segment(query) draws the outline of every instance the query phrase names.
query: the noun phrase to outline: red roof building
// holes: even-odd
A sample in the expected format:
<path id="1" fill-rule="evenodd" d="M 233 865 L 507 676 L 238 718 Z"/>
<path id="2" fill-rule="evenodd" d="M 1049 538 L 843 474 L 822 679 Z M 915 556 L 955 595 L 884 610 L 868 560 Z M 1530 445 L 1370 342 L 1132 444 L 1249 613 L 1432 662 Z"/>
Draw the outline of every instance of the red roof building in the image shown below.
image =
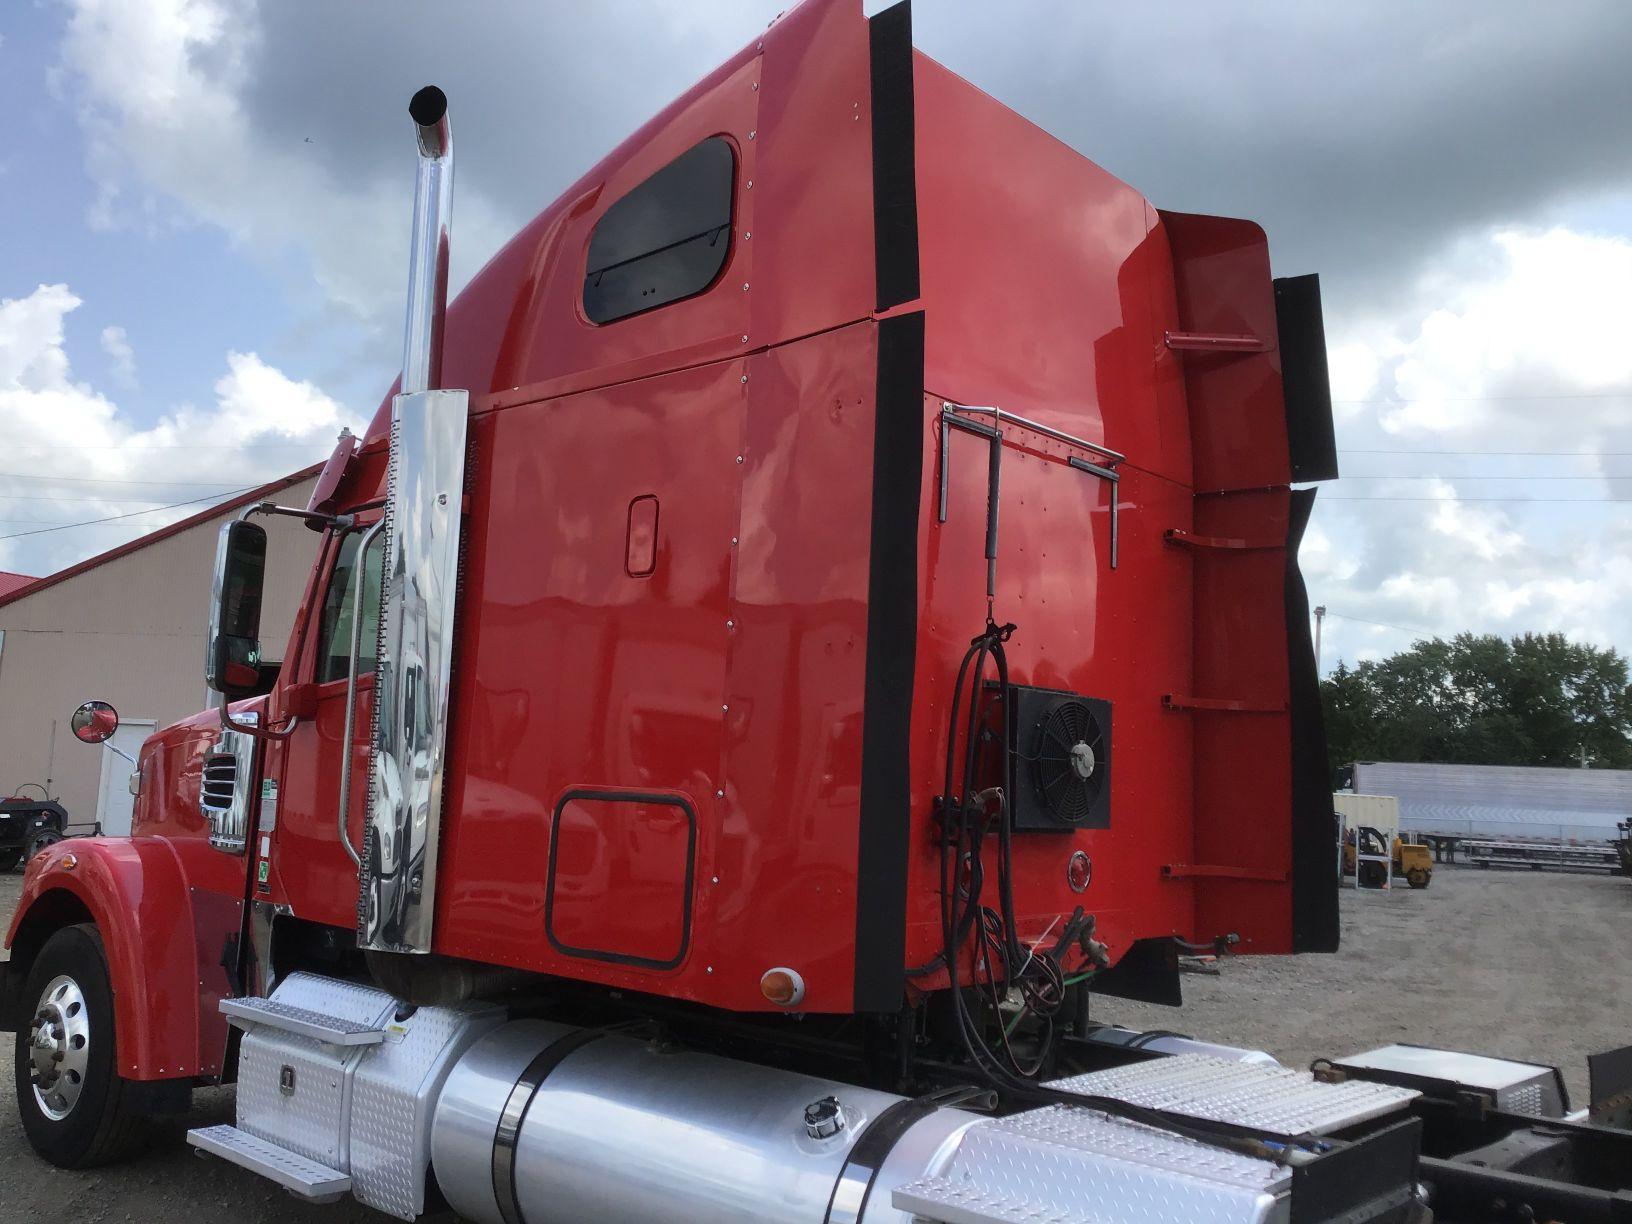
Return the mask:
<path id="1" fill-rule="evenodd" d="M 0 796 L 34 783 L 64 804 L 73 832 L 85 832 L 100 821 L 107 832 L 127 832 L 130 816 L 129 765 L 110 750 L 80 744 L 69 731 L 69 719 L 80 702 L 96 698 L 112 702 L 122 718 L 116 745 L 131 753 L 152 730 L 201 709 L 208 699 L 202 667 L 218 527 L 253 501 L 275 501 L 305 508 L 320 467 L 314 466 L 222 502 L 52 574 L 36 578 L 0 572 Z M 294 519 L 269 520 L 267 597 L 263 612 L 263 639 L 271 651 L 283 650 L 320 538 Z"/>
<path id="2" fill-rule="evenodd" d="M 34 577 L 7 571 L 0 571 L 0 600 L 24 589 L 35 581 Z"/>

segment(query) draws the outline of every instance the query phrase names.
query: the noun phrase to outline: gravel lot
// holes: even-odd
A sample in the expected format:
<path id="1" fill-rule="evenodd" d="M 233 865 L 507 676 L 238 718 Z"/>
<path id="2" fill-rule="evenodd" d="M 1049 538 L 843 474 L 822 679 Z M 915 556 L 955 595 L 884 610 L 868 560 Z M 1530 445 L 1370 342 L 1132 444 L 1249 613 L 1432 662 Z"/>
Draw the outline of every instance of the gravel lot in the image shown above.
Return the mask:
<path id="1" fill-rule="evenodd" d="M 1441 866 L 1427 892 L 1344 893 L 1344 951 L 1329 957 L 1243 958 L 1226 963 L 1218 976 L 1187 976 L 1183 1011 L 1105 1000 L 1100 1015 L 1131 1026 L 1177 1029 L 1195 1036 L 1267 1049 L 1292 1066 L 1319 1055 L 1339 1055 L 1402 1039 L 1553 1063 L 1563 1067 L 1573 1098 L 1586 1103 L 1586 1054 L 1632 1041 L 1632 977 L 1624 969 L 1627 933 L 1632 930 L 1632 880 L 1598 874 L 1503 872 Z M 128 1165 L 81 1175 L 56 1171 L 31 1155 L 17 1122 L 8 1049 L 0 1085 L 0 1224 L 190 1219 L 255 1224 L 273 1221 L 382 1224 L 388 1218 L 348 1202 L 326 1208 L 300 1205 L 264 1181 L 215 1161 L 194 1159 L 182 1140 L 188 1126 L 232 1120 L 232 1090 L 200 1091 L 192 1117 L 156 1125 L 152 1151 Z M 8 921 L 22 876 L 0 874 L 0 921 Z"/>

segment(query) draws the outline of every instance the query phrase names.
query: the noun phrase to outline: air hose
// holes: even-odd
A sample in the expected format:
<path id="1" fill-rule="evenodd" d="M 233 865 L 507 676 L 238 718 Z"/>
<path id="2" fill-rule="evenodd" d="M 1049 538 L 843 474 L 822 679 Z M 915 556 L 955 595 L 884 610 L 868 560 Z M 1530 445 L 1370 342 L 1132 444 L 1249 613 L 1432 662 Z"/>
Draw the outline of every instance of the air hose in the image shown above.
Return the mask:
<path id="1" fill-rule="evenodd" d="M 1056 955 L 1084 933 L 1092 934 L 1093 918 L 1077 910 L 1054 949 L 1021 952 L 1014 917 L 1012 831 L 1008 797 L 1013 794 L 1014 766 L 1006 740 L 1000 747 L 1002 785 L 975 792 L 979 768 L 982 695 L 988 660 L 995 670 L 1000 700 L 1007 701 L 1011 689 L 1005 647 L 1016 628 L 1014 624 L 998 625 L 989 613 L 984 630 L 973 638 L 960 664 L 950 710 L 943 791 L 939 802 L 942 950 L 959 1036 L 972 1065 L 992 1086 L 1013 1099 L 1036 1104 L 1091 1108 L 1120 1119 L 1142 1124 L 1210 1146 L 1263 1159 L 1285 1161 L 1298 1155 L 1282 1135 L 1230 1123 L 1190 1118 L 1105 1097 L 1066 1092 L 1037 1083 L 1054 1036 L 1051 1015 L 1063 1003 L 1065 978 Z M 989 1044 L 959 982 L 959 955 L 979 921 L 981 943 L 974 962 L 977 980 L 984 962 L 986 990 L 995 1007 L 1000 1000 L 994 958 L 1002 958 L 1004 986 L 1018 989 L 1047 1025 L 1036 1058 L 1022 1067 L 1003 1024 L 999 1023 L 1000 1050 Z M 999 913 L 980 905 L 984 882 L 983 845 L 993 820 L 997 825 Z M 935 967 L 933 962 L 914 971 L 921 974 Z"/>

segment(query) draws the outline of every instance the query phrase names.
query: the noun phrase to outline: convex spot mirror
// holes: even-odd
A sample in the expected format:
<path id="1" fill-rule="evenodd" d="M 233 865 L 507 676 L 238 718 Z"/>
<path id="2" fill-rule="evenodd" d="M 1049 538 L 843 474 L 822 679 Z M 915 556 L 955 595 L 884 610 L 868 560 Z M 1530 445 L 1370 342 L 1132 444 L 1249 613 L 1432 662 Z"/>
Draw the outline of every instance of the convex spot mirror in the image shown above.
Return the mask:
<path id="1" fill-rule="evenodd" d="M 75 736 L 83 742 L 93 744 L 105 742 L 118 730 L 119 717 L 115 708 L 107 701 L 93 700 L 84 703 L 76 709 L 71 719 L 71 728 Z"/>
<path id="2" fill-rule="evenodd" d="M 262 526 L 243 520 L 236 520 L 223 525 L 218 543 L 206 659 L 206 684 L 229 697 L 247 696 L 256 690 L 260 677 L 259 629 L 267 547 L 267 534 Z"/>

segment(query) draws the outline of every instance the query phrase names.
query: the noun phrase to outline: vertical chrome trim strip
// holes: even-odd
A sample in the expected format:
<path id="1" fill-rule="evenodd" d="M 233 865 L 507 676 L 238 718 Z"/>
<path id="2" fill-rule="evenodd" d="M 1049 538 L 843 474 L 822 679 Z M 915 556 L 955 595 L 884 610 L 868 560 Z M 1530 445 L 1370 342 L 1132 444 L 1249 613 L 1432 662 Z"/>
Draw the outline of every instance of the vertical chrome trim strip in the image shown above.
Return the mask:
<path id="1" fill-rule="evenodd" d="M 393 398 L 387 505 L 382 519 L 384 548 L 368 816 L 360 875 L 358 927 L 361 946 L 371 950 L 421 953 L 430 952 L 450 700 L 450 682 L 468 417 L 468 393 L 441 389 Z"/>

